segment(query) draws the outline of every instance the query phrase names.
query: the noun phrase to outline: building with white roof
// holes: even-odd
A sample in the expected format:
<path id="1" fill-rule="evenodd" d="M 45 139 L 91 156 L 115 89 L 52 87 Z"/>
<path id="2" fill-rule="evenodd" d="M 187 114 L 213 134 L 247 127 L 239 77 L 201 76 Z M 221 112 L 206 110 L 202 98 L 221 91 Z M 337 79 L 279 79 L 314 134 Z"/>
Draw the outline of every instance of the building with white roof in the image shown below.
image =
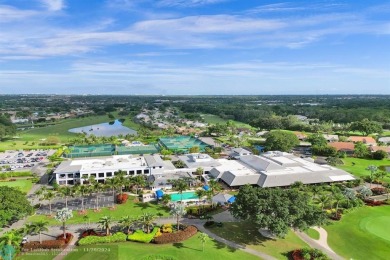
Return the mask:
<path id="1" fill-rule="evenodd" d="M 125 172 L 127 176 L 158 174 L 162 174 L 164 170 L 164 162 L 159 155 L 147 155 L 138 157 L 134 157 L 131 155 L 114 155 L 114 156 L 94 158 L 78 159 L 63 161 L 54 172 L 56 176 L 56 182 L 60 185 L 72 185 L 82 183 L 91 177 L 95 178 L 99 182 L 103 183 L 107 178 L 111 178 L 117 174 L 120 170 Z"/>
<path id="2" fill-rule="evenodd" d="M 276 152 L 268 152 L 260 156 L 253 155 L 241 156 L 238 161 L 220 160 L 222 166 L 214 168 L 210 171 L 210 175 L 215 178 L 222 181 L 227 185 L 231 187 L 238 187 L 247 184 L 256 185 L 262 187 L 267 187 L 288 186 L 298 181 L 305 184 L 324 183 L 329 183 L 339 181 L 346 181 L 355 179 L 352 175 L 342 170 L 326 165 L 319 165 L 307 160 L 300 158 L 288 153 Z"/>
<path id="3" fill-rule="evenodd" d="M 207 154 L 198 153 L 195 153 L 191 154 L 186 154 L 178 157 L 182 161 L 183 161 L 186 166 L 187 170 L 191 172 L 196 172 L 197 167 L 198 168 L 203 168 L 204 172 L 207 173 L 213 168 L 221 165 L 219 161 L 220 160 L 216 160 L 209 155 Z"/>
<path id="4" fill-rule="evenodd" d="M 231 153 L 230 156 L 236 159 L 238 159 L 242 156 L 252 155 L 252 152 L 243 148 L 234 148 Z"/>

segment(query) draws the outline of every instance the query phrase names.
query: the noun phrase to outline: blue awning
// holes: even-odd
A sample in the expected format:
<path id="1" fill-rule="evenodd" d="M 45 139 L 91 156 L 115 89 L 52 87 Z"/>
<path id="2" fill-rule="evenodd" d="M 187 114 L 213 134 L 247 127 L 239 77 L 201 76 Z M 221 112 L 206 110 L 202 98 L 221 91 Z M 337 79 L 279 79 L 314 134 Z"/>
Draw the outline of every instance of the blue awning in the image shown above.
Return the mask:
<path id="1" fill-rule="evenodd" d="M 207 191 L 210 189 L 208 185 L 204 185 L 203 188 L 206 192 Z"/>
<path id="2" fill-rule="evenodd" d="M 161 190 L 157 190 L 156 193 L 157 199 L 161 198 L 164 194 L 165 193 Z"/>
<path id="3" fill-rule="evenodd" d="M 234 196 L 232 196 L 232 197 L 228 199 L 228 203 L 233 203 L 235 201 L 236 197 Z"/>

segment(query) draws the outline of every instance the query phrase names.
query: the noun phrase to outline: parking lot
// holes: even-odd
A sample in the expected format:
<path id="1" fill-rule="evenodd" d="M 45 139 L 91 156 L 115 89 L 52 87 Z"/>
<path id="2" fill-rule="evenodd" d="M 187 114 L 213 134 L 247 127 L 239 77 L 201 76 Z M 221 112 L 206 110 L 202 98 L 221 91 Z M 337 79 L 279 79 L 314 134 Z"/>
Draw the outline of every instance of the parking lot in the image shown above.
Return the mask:
<path id="1" fill-rule="evenodd" d="M 30 151 L 7 151 L 3 153 L 0 153 L 0 165 L 3 171 L 15 171 L 25 169 L 30 169 L 40 162 L 48 162 L 47 157 L 53 154 L 56 150 L 34 150 Z"/>

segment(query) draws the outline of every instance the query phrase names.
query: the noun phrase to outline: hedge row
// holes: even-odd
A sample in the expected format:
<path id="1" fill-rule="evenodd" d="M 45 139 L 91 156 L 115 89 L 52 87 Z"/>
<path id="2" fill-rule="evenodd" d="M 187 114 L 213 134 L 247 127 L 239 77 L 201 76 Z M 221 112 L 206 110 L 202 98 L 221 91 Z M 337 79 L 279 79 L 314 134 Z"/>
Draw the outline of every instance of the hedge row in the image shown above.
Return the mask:
<path id="1" fill-rule="evenodd" d="M 0 174 L 6 178 L 17 177 L 27 177 L 32 176 L 32 172 L 30 171 L 21 171 L 19 172 L 12 172 L 2 173 Z"/>
<path id="2" fill-rule="evenodd" d="M 157 233 L 160 229 L 159 227 L 154 227 L 152 232 L 148 234 L 143 232 L 142 230 L 137 230 L 132 234 L 127 237 L 130 241 L 146 243 L 150 243 L 155 237 Z"/>
<path id="3" fill-rule="evenodd" d="M 78 245 L 88 245 L 104 243 L 123 242 L 125 242 L 127 235 L 121 232 L 118 232 L 113 235 L 109 236 L 88 236 L 79 240 Z"/>
<path id="4" fill-rule="evenodd" d="M 188 227 L 183 230 L 184 231 L 179 231 L 175 233 L 164 233 L 160 236 L 159 237 L 155 237 L 154 242 L 157 244 L 176 243 L 177 242 L 183 241 L 190 238 L 191 237 L 196 234 L 198 230 L 197 229 L 195 226 L 188 226 Z"/>

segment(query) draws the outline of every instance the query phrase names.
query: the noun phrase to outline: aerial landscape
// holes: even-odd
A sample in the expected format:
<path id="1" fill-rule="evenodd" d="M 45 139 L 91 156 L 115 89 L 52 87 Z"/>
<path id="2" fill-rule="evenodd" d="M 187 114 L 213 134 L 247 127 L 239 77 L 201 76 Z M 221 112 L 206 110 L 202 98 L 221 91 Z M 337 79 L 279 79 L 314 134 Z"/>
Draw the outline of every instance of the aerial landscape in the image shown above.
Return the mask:
<path id="1" fill-rule="evenodd" d="M 0 0 L 0 259 L 40 260 L 107 259 L 133 260 L 262 259 L 323 260 L 330 259 L 387 260 L 390 256 L 390 1 L 290 1 L 186 0 Z"/>

